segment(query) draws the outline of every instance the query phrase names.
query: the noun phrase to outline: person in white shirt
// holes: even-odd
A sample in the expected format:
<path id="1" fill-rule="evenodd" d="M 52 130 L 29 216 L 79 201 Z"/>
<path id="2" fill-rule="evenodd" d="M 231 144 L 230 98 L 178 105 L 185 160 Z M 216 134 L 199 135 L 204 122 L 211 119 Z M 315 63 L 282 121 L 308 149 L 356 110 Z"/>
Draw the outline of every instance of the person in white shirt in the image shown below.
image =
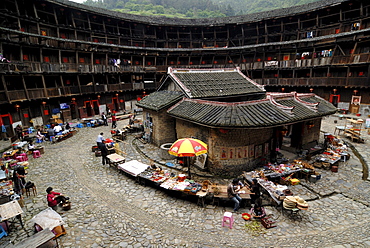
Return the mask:
<path id="1" fill-rule="evenodd" d="M 56 134 L 62 131 L 62 127 L 60 125 L 56 125 L 53 130 L 54 130 L 55 134 Z"/>
<path id="2" fill-rule="evenodd" d="M 97 143 L 98 148 L 101 149 L 102 145 L 104 145 L 104 140 L 105 140 L 103 136 L 103 133 L 100 133 L 98 136 L 96 141 Z"/>

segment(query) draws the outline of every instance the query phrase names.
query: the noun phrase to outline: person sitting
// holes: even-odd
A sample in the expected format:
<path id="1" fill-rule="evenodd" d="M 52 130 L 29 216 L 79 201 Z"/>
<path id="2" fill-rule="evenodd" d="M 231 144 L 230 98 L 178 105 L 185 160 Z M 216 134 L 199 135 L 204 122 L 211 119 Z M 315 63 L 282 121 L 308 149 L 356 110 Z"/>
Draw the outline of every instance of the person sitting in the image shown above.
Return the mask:
<path id="1" fill-rule="evenodd" d="M 228 186 L 227 188 L 228 198 L 232 200 L 234 203 L 234 212 L 237 212 L 239 209 L 240 203 L 242 202 L 242 198 L 240 197 L 238 193 L 241 188 L 236 186 L 240 185 L 239 184 L 239 180 L 235 178 Z"/>
<path id="2" fill-rule="evenodd" d="M 63 195 L 61 193 L 55 192 L 54 192 L 52 187 L 48 187 L 46 190 L 47 194 L 47 198 L 48 206 L 52 208 L 53 210 L 57 211 L 58 207 L 58 204 L 62 203 L 62 204 L 66 203 L 69 198 L 67 198 Z"/>
<path id="3" fill-rule="evenodd" d="M 56 134 L 57 134 L 62 131 L 62 127 L 60 125 L 56 125 L 56 127 L 55 125 L 53 129 L 55 133 Z"/>
<path id="4" fill-rule="evenodd" d="M 55 136 L 55 133 L 53 129 L 52 128 L 48 128 L 50 129 L 47 129 L 47 136 L 49 140 L 50 141 L 51 141 L 51 137 Z"/>
<path id="5" fill-rule="evenodd" d="M 36 148 L 34 144 L 33 145 L 33 141 L 30 141 L 28 145 L 28 151 L 33 152 L 35 149 L 36 151 Z"/>
<path id="6" fill-rule="evenodd" d="M 251 216 L 256 219 L 261 219 L 265 217 L 266 215 L 265 211 L 263 207 L 259 205 L 255 205 L 252 209 L 251 207 Z"/>
<path id="7" fill-rule="evenodd" d="M 36 135 L 36 137 L 39 141 L 40 140 L 44 141 L 45 137 L 42 133 L 41 135 L 41 131 L 39 128 Z"/>
<path id="8" fill-rule="evenodd" d="M 70 130 L 71 128 L 69 123 L 67 121 L 65 124 L 65 130 Z"/>

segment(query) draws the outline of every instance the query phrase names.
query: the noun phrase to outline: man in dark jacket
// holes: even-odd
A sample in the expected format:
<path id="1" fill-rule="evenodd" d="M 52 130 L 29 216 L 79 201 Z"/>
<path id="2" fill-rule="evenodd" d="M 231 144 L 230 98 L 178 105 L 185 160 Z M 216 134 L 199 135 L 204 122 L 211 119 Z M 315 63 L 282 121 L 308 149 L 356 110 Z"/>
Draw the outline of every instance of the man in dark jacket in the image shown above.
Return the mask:
<path id="1" fill-rule="evenodd" d="M 101 152 L 102 160 L 102 164 L 105 165 L 106 163 L 109 164 L 109 159 L 107 158 L 108 152 L 109 154 L 106 144 L 102 144 L 100 148 Z"/>

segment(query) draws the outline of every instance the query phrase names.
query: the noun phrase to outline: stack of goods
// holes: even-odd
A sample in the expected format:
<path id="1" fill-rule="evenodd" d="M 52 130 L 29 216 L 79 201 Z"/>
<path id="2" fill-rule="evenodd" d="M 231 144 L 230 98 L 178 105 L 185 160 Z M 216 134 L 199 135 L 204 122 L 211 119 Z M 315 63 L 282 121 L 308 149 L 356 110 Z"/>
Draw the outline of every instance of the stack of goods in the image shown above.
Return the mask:
<path id="1" fill-rule="evenodd" d="M 292 209 L 296 208 L 297 204 L 297 199 L 293 196 L 289 196 L 285 197 L 285 198 L 283 202 L 283 207 L 286 209 Z"/>
<path id="2" fill-rule="evenodd" d="M 299 197 L 298 201 L 297 202 L 297 208 L 299 208 L 301 210 L 307 210 L 308 208 L 308 204 L 304 199 Z"/>
<path id="3" fill-rule="evenodd" d="M 283 202 L 283 207 L 286 209 L 292 209 L 297 208 L 301 210 L 307 210 L 308 208 L 308 203 L 302 198 L 298 196 L 286 196 Z"/>

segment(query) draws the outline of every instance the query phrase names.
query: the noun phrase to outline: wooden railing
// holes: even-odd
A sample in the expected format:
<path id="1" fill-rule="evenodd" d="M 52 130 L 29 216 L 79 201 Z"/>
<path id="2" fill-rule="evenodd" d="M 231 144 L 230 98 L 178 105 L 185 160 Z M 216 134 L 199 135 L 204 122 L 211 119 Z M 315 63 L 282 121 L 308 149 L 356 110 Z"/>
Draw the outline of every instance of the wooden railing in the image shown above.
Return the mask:
<path id="1" fill-rule="evenodd" d="M 8 96 L 9 94 L 10 101 L 23 100 L 27 100 L 27 98 L 24 90 L 14 90 L 12 91 L 8 91 Z"/>
<path id="2" fill-rule="evenodd" d="M 57 97 L 62 95 L 62 89 L 60 88 L 48 88 L 46 89 L 47 93 L 47 96 L 50 97 Z"/>
<path id="3" fill-rule="evenodd" d="M 305 86 L 309 87 L 316 86 L 369 86 L 369 80 L 365 77 L 346 78 L 346 77 L 315 77 L 313 78 L 273 78 L 255 79 L 256 82 L 264 85 L 275 86 L 273 85 L 290 86 Z"/>
<path id="4" fill-rule="evenodd" d="M 27 90 L 28 92 L 29 98 L 32 99 L 37 99 L 44 98 L 46 97 L 44 91 L 44 89 L 29 89 Z"/>

